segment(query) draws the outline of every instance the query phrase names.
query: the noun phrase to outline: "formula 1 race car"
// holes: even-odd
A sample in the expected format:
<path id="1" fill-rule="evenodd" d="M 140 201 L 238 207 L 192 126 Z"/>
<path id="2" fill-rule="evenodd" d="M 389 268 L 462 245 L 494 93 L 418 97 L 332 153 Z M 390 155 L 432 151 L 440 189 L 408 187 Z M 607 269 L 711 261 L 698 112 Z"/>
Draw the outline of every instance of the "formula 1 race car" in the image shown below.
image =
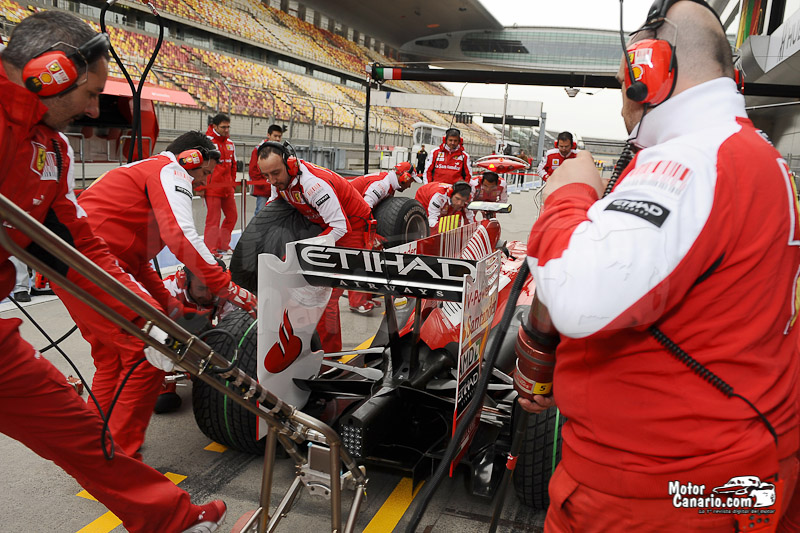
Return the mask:
<path id="1" fill-rule="evenodd" d="M 517 332 L 529 308 L 534 288 L 532 278 L 526 279 L 517 302 L 508 302 L 512 285 L 525 259 L 525 243 L 500 241 L 500 224 L 494 218 L 428 237 L 422 206 L 411 198 L 394 198 L 393 215 L 402 214 L 403 220 L 377 221 L 384 228 L 400 228 L 405 233 L 388 235 L 396 246 L 382 250 L 338 249 L 318 235 L 321 230 L 280 199 L 264 207 L 244 231 L 231 261 L 232 279 L 250 291 L 259 290 L 259 328 L 245 312 L 231 312 L 205 340 L 221 354 L 234 354 L 239 367 L 280 397 L 336 429 L 349 453 L 360 463 L 397 471 L 418 481 L 426 478 L 439 461 L 473 393 L 480 372 L 492 373 L 479 415 L 474 419 L 450 466 L 468 465 L 472 493 L 491 498 L 502 476 L 514 429 L 517 393 L 513 389 Z M 329 287 L 363 290 L 386 296 L 386 313 L 369 347 L 336 354 L 323 354 L 312 334 L 319 316 L 308 311 L 319 301 L 322 308 L 330 293 Z M 514 485 L 521 500 L 536 509 L 546 509 L 548 502 L 547 484 L 561 454 L 560 428 L 563 421 L 555 408 L 527 418 L 526 439 L 515 470 Z M 193 408 L 198 427 L 211 439 L 243 452 L 263 454 L 263 431 L 254 415 L 230 402 L 206 383 L 194 383 Z M 483 351 L 499 335 L 500 349 L 493 368 L 482 368 Z M 507 305 L 515 305 L 511 327 L 504 331 L 497 327 Z M 408 297 L 410 304 L 397 312 L 391 301 L 398 296 Z M 305 292 L 292 304 L 285 292 L 293 287 Z M 478 209 L 494 209 L 484 202 Z M 304 323 L 308 341 L 302 339 Z M 422 226 L 414 221 L 422 215 Z"/>

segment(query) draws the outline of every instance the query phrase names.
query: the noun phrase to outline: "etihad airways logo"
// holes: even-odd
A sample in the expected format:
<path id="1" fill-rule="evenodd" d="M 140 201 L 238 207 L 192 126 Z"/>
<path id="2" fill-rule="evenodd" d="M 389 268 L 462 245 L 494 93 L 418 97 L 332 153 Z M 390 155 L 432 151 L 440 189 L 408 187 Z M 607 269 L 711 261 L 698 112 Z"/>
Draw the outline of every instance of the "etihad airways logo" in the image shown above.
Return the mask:
<path id="1" fill-rule="evenodd" d="M 616 211 L 631 214 L 643 219 L 660 228 L 670 213 L 668 209 L 654 202 L 641 200 L 618 199 L 611 202 L 605 209 L 607 211 Z"/>
<path id="2" fill-rule="evenodd" d="M 468 274 L 475 277 L 477 271 L 476 261 L 441 257 L 312 245 L 297 244 L 298 258 L 304 277 L 315 284 L 338 287 L 362 288 L 383 294 L 398 294 L 420 296 L 446 300 L 461 301 L 464 277 Z"/>

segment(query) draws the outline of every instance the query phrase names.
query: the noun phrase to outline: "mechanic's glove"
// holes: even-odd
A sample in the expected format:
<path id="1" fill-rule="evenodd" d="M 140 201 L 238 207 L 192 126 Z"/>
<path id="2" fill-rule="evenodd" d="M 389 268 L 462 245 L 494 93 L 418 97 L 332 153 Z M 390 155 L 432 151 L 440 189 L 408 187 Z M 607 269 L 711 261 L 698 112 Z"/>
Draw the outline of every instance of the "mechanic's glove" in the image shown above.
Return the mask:
<path id="1" fill-rule="evenodd" d="M 224 289 L 220 292 L 219 297 L 230 302 L 234 305 L 246 311 L 255 319 L 257 318 L 257 299 L 253 294 L 231 281 L 226 289 Z"/>
<path id="2" fill-rule="evenodd" d="M 175 320 L 176 323 L 194 335 L 197 335 L 211 328 L 212 327 L 211 316 L 211 310 L 194 310 L 187 307 L 186 306 L 184 314 Z"/>
<path id="3" fill-rule="evenodd" d="M 157 349 L 149 345 L 144 350 L 147 361 L 153 366 L 166 372 L 172 372 L 176 367 L 174 361 L 170 358 L 162 353 Z M 168 334 L 156 326 L 153 326 L 150 331 L 149 335 L 156 341 L 162 344 L 166 345 L 168 338 Z"/>
<path id="4" fill-rule="evenodd" d="M 178 299 L 173 296 L 171 296 L 168 302 L 167 307 L 166 314 L 174 321 L 186 314 L 187 310 L 183 304 Z"/>

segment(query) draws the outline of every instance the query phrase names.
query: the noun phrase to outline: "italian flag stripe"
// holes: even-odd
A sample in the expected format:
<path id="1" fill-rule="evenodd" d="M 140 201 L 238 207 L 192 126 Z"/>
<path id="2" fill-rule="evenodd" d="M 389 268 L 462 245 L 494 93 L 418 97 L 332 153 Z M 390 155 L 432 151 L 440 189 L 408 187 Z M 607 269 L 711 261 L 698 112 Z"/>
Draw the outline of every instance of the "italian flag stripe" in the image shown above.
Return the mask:
<path id="1" fill-rule="evenodd" d="M 378 68 L 378 72 L 380 76 L 381 70 L 383 75 L 382 78 L 385 80 L 397 80 L 401 79 L 401 70 L 394 68 Z"/>

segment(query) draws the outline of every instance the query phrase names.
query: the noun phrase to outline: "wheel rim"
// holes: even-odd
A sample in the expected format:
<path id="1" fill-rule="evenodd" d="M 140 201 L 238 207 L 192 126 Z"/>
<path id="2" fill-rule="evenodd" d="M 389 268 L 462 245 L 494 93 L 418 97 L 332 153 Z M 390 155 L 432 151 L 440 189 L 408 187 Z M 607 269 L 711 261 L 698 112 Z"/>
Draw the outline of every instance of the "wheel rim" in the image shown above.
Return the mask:
<path id="1" fill-rule="evenodd" d="M 427 222 L 426 218 L 420 215 L 414 215 L 409 221 L 405 229 L 404 242 L 408 242 L 427 237 L 428 233 Z"/>

